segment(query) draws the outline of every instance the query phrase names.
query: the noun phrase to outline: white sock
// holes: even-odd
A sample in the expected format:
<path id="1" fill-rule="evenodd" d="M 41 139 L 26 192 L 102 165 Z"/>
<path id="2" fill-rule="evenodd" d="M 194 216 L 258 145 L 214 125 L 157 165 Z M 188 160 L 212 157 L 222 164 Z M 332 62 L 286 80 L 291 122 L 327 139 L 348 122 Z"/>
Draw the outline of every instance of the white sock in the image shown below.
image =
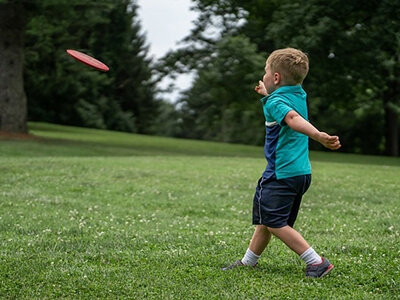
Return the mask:
<path id="1" fill-rule="evenodd" d="M 254 253 L 249 249 L 247 249 L 246 253 L 242 260 L 241 260 L 244 265 L 255 266 L 258 260 L 261 256 L 259 256 Z"/>
<path id="2" fill-rule="evenodd" d="M 300 257 L 307 265 L 314 264 L 320 264 L 322 261 L 321 257 L 318 255 L 312 247 L 308 248 L 303 254 L 300 255 Z"/>

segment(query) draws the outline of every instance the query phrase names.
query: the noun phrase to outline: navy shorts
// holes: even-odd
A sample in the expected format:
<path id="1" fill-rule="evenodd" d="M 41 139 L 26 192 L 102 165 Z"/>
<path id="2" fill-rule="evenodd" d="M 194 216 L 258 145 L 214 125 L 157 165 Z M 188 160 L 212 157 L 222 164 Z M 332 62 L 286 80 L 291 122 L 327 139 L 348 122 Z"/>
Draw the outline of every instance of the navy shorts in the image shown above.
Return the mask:
<path id="1" fill-rule="evenodd" d="M 307 175 L 302 175 L 278 180 L 275 175 L 269 178 L 262 177 L 259 179 L 253 203 L 253 225 L 264 225 L 273 228 L 279 228 L 288 225 L 293 227 L 297 217 L 302 197 L 309 187 L 311 183 L 311 174 Z"/>

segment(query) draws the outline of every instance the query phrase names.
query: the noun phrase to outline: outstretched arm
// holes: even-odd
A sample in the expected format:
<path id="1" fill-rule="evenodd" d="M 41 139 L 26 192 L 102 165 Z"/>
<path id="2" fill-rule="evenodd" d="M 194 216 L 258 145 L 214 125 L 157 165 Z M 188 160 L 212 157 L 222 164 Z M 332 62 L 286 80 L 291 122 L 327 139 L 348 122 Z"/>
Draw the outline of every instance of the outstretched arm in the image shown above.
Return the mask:
<path id="1" fill-rule="evenodd" d="M 284 120 L 288 126 L 289 126 L 294 130 L 301 133 L 306 135 L 314 140 L 319 142 L 327 148 L 333 150 L 338 150 L 341 146 L 338 136 L 331 136 L 324 132 L 321 132 L 317 129 L 309 122 L 307 121 L 296 112 L 292 110 L 292 111 L 288 112 Z"/>

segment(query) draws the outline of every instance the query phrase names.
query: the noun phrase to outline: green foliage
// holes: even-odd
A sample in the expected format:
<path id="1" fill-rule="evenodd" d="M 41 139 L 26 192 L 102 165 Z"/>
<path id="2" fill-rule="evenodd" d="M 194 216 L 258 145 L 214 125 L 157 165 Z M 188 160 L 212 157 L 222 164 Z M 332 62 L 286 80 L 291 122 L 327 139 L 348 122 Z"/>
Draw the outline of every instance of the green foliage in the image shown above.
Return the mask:
<path id="1" fill-rule="evenodd" d="M 253 144 L 259 144 L 264 133 L 262 116 L 257 101 L 258 97 L 254 93 L 254 78 L 262 76 L 262 66 L 264 62 L 264 58 L 256 53 L 256 46 L 250 43 L 248 39 L 242 36 L 227 36 L 216 44 L 215 51 L 199 65 L 197 74 L 193 88 L 187 92 L 182 101 L 183 136 L 191 138 L 201 138 L 226 142 Z M 256 137 L 248 132 L 257 132 Z"/>
<path id="2" fill-rule="evenodd" d="M 176 109 L 176 104 L 170 103 L 166 101 L 161 101 L 159 104 L 159 113 L 155 129 L 156 134 L 161 136 L 176 137 L 182 137 L 182 122 L 183 122 L 181 113 Z"/>
<path id="3" fill-rule="evenodd" d="M 398 123 L 391 128 L 383 121 L 387 115 L 388 103 L 399 102 L 392 97 L 399 85 L 400 81 L 389 74 L 394 74 L 394 65 L 400 66 L 400 61 L 394 58 L 398 53 L 397 33 L 400 28 L 400 22 L 394 20 L 400 6 L 392 1 L 372 1 L 361 7 L 356 2 L 330 1 L 314 0 L 316 1 L 283 1 L 281 5 L 274 13 L 272 20 L 267 28 L 268 36 L 278 48 L 290 46 L 299 48 L 308 53 L 311 63 L 310 73 L 305 85 L 310 96 L 311 118 L 314 123 L 325 130 L 331 129 L 341 136 L 346 137 L 343 147 L 344 151 L 382 154 L 386 145 L 386 153 L 391 153 L 391 148 L 387 143 L 383 148 L 384 136 L 389 139 L 387 129 L 397 131 Z M 313 103 L 315 98 L 324 99 L 317 104 Z M 399 143 L 398 139 L 392 142 Z"/>
<path id="4" fill-rule="evenodd" d="M 274 237 L 256 268 L 222 272 L 220 268 L 241 257 L 247 249 L 254 227 L 250 225 L 252 200 L 256 181 L 265 165 L 261 147 L 256 147 L 261 154 L 258 158 L 253 156 L 253 147 L 240 148 L 236 145 L 219 144 L 226 153 L 240 153 L 241 157 L 221 157 L 222 151 L 215 155 L 214 143 L 197 141 L 197 145 L 205 145 L 203 154 L 194 156 L 181 150 L 191 146 L 186 140 L 170 140 L 177 148 L 160 146 L 156 157 L 145 151 L 139 157 L 130 151 L 141 151 L 142 138 L 146 137 L 149 144 L 159 145 L 161 138 L 139 135 L 34 123 L 30 125 L 38 135 L 49 139 L 41 141 L 2 141 L 1 154 L 5 142 L 10 150 L 8 155 L 0 156 L 0 183 L 3 188 L 0 199 L 0 294 L 7 299 L 255 299 L 396 299 L 400 291 L 400 277 L 398 245 L 400 214 L 398 203 L 399 159 L 330 153 L 318 153 L 318 159 L 313 161 L 313 184 L 305 196 L 295 228 L 336 266 L 328 277 L 320 280 L 305 279 L 303 262 L 280 241 Z M 48 143 L 58 144 L 65 152 L 49 151 Z M 87 151 L 87 143 L 77 140 L 92 140 L 91 155 Z M 104 152 L 105 145 L 115 146 L 116 151 Z M 48 138 L 61 135 L 64 141 Z"/>
<path id="5" fill-rule="evenodd" d="M 28 1 L 25 5 L 27 20 L 25 35 L 25 83 L 28 99 L 30 120 L 36 120 L 57 123 L 134 132 L 150 132 L 157 114 L 156 103 L 151 81 L 150 61 L 146 58 L 147 50 L 144 37 L 141 33 L 136 14 L 137 6 L 126 0 L 94 2 L 57 2 L 49 1 Z M 109 73 L 101 73 L 75 61 L 64 50 L 72 48 L 84 52 L 105 62 L 110 68 Z"/>
<path id="6" fill-rule="evenodd" d="M 399 155 L 400 135 L 398 118 L 400 104 L 398 94 L 400 83 L 399 35 L 400 25 L 398 18 L 400 11 L 399 1 L 370 1 L 362 5 L 358 2 L 338 0 L 330 1 L 323 0 L 301 1 L 249 0 L 195 0 L 195 8 L 200 14 L 191 35 L 184 40 L 189 43 L 186 48 L 170 54 L 166 57 L 166 69 L 184 72 L 187 68 L 204 72 L 203 65 L 199 68 L 197 62 L 209 56 L 217 51 L 216 45 L 228 37 L 237 36 L 244 36 L 250 39 L 250 43 L 257 46 L 256 55 L 269 53 L 278 48 L 293 47 L 300 48 L 310 56 L 310 72 L 304 83 L 305 89 L 309 96 L 310 120 L 322 130 L 337 134 L 342 137 L 342 151 L 362 153 Z M 191 95 L 201 83 L 203 90 L 212 90 L 213 84 L 198 76 Z M 210 138 L 209 133 L 199 126 L 197 137 Z M 219 103 L 219 96 L 209 93 L 209 102 Z M 262 75 L 253 77 L 254 87 Z M 210 28 L 214 28 L 219 34 L 210 35 Z M 237 94 L 236 97 L 249 97 L 245 94 Z M 239 114 L 243 108 L 239 107 L 234 113 Z M 319 145 L 312 143 L 312 147 L 319 149 Z M 247 109 L 253 109 L 250 100 Z M 244 55 L 239 60 L 245 59 Z M 201 109 L 198 114 L 202 115 Z M 255 135 L 253 140 L 258 139 Z"/>

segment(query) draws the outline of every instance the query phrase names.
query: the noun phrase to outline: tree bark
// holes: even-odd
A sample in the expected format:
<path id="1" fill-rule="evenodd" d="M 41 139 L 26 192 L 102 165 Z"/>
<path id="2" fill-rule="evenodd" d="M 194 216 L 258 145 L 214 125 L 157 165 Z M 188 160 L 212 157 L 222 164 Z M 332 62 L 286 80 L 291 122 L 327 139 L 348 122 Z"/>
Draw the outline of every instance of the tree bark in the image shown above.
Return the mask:
<path id="1" fill-rule="evenodd" d="M 11 1 L 4 4 L 0 4 L 0 131 L 23 133 L 27 133 L 27 104 L 26 95 L 24 90 L 23 71 L 24 54 L 23 37 L 24 27 L 23 4 L 19 1 Z"/>
<path id="2" fill-rule="evenodd" d="M 398 117 L 397 113 L 392 110 L 386 104 L 385 109 L 385 130 L 386 144 L 385 146 L 387 155 L 396 157 L 399 156 L 399 130 Z"/>

